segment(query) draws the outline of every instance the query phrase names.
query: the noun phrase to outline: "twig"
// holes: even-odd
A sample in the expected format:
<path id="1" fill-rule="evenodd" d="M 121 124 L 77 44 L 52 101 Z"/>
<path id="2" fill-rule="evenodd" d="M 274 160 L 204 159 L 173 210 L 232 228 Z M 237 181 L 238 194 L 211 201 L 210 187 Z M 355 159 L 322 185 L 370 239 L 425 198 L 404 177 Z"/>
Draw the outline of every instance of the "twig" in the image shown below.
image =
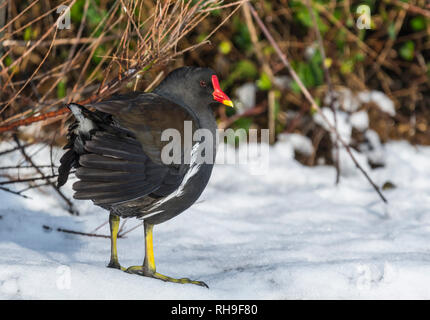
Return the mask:
<path id="1" fill-rule="evenodd" d="M 145 88 L 144 92 L 148 92 L 152 91 L 152 90 L 158 83 L 161 79 L 164 74 L 164 71 L 159 72 L 158 74 L 152 82 Z"/>
<path id="2" fill-rule="evenodd" d="M 207 43 L 209 38 L 235 13 L 246 0 L 237 1 L 225 6 L 217 6 L 223 2 L 219 0 L 190 2 L 169 0 L 156 2 L 155 11 L 144 21 L 134 21 L 137 3 L 133 1 L 128 2 L 122 1 L 126 6 L 127 14 L 117 8 L 122 8 L 120 0 L 117 0 L 106 15 L 88 38 L 94 37 L 97 31 L 101 35 L 87 46 L 83 46 L 74 56 L 71 63 L 65 64 L 71 68 L 75 64 L 79 63 L 81 72 L 70 93 L 63 99 L 64 103 L 78 100 L 77 103 L 85 105 L 101 100 L 117 92 L 123 84 L 131 80 L 138 74 L 142 75 L 151 69 L 153 65 L 165 62 Z M 105 76 L 96 93 L 89 97 L 83 99 L 80 97 L 90 82 L 81 83 L 85 78 L 85 72 L 98 45 L 113 26 L 127 18 L 127 24 L 109 64 L 106 69 Z M 210 11 L 231 6 L 236 6 L 220 24 L 216 26 L 202 42 L 190 46 L 180 51 L 176 50 L 179 42 L 209 15 Z M 0 126 L 0 133 L 9 131 L 19 126 L 27 125 L 53 117 L 63 117 L 70 112 L 66 107 L 55 111 L 44 113 L 24 119 L 17 120 Z M 11 69 L 19 63 L 44 41 L 48 34 L 54 30 L 54 26 L 47 30 L 44 35 L 27 49 L 21 57 L 8 66 L 1 69 L 0 75 L 12 77 L 13 73 L 6 75 Z M 49 93 L 54 88 L 61 76 L 59 72 L 52 83 L 51 87 L 42 98 L 33 104 L 39 107 Z M 137 34 L 135 55 L 130 56 L 130 48 L 131 34 Z M 36 111 L 43 112 L 58 106 L 63 101 L 58 101 Z M 149 28 L 142 29 L 148 21 L 153 21 Z M 7 105 L 2 109 L 3 112 L 12 101 L 9 100 Z M 112 78 L 112 72 L 116 72 L 117 76 Z M 50 48 L 55 45 L 53 38 Z M 67 0 L 72 4 L 77 0 Z M 62 19 L 64 13 L 57 20 Z M 36 75 L 32 78 L 36 80 Z M 87 56 L 83 57 L 84 52 Z M 116 64 L 118 68 L 114 68 Z"/>
<path id="3" fill-rule="evenodd" d="M 245 111 L 245 112 L 238 114 L 238 113 L 234 115 L 227 118 L 219 123 L 218 126 L 221 129 L 226 129 L 236 121 L 241 118 L 246 117 L 258 115 L 264 112 L 268 109 L 267 104 L 263 103 Z"/>
<path id="4" fill-rule="evenodd" d="M 92 43 L 98 40 L 98 38 L 91 38 L 85 37 L 87 38 L 55 39 L 52 41 L 43 41 L 38 44 L 40 46 L 45 46 L 50 45 L 57 46 L 68 45 L 85 44 Z M 5 47 L 12 47 L 19 46 L 26 47 L 32 45 L 36 43 L 36 41 L 13 40 L 4 40 L 1 44 Z M 106 42 L 116 40 L 119 36 L 107 36 L 102 38 L 101 42 Z"/>
<path id="5" fill-rule="evenodd" d="M 15 191 L 5 187 L 1 187 L 0 185 L 0 190 L 2 190 L 6 192 L 12 193 L 12 194 L 20 196 L 26 199 L 31 199 L 31 198 L 25 195 L 21 194 L 22 191 Z"/>
<path id="6" fill-rule="evenodd" d="M 4 170 L 17 169 L 22 169 L 33 168 L 33 166 L 29 165 L 22 165 L 18 166 L 6 166 L 0 167 L 0 170 Z M 51 165 L 40 165 L 37 167 L 42 168 L 51 168 Z M 53 176 L 56 173 L 52 173 Z M 54 167 L 57 167 L 55 164 Z"/>
<path id="7" fill-rule="evenodd" d="M 121 233 L 121 237 L 124 237 L 125 235 L 138 228 L 141 226 L 142 226 L 142 222 L 137 225 Z"/>
<path id="8" fill-rule="evenodd" d="M 397 0 L 389 1 L 389 2 L 393 2 L 397 5 L 400 6 L 407 11 L 408 11 L 422 15 L 428 17 L 426 18 L 430 18 L 430 11 L 422 8 L 410 3 L 404 2 Z"/>
<path id="9" fill-rule="evenodd" d="M 254 50 L 258 59 L 262 66 L 263 71 L 267 74 L 272 84 L 275 83 L 274 79 L 274 75 L 267 60 L 266 60 L 262 51 L 261 45 L 259 42 L 256 29 L 252 19 L 250 11 L 248 6 L 242 6 L 245 19 L 250 35 Z M 275 142 L 275 124 L 276 120 L 275 115 L 275 107 L 276 99 L 275 94 L 273 90 L 269 90 L 268 95 L 268 115 L 269 139 L 269 143 L 272 144 Z"/>
<path id="10" fill-rule="evenodd" d="M 49 181 L 44 183 L 38 184 L 28 186 L 28 187 L 18 191 L 20 193 L 26 192 L 27 191 L 31 189 L 41 188 L 39 187 L 50 185 Z"/>
<path id="11" fill-rule="evenodd" d="M 371 48 L 363 41 L 346 27 L 331 13 L 327 10 L 325 6 L 317 2 L 314 2 L 314 6 L 318 11 L 323 13 L 331 23 L 332 23 L 337 27 L 345 32 L 350 38 L 357 42 L 357 44 L 362 50 L 368 54 L 375 60 L 376 60 L 380 54 Z M 381 64 L 401 75 L 401 69 L 396 65 L 387 60 L 383 60 Z"/>
<path id="12" fill-rule="evenodd" d="M 13 100 L 14 101 L 30 82 L 37 73 L 48 57 L 50 53 L 52 48 L 52 43 L 51 45 L 48 49 L 48 51 L 45 55 L 43 59 L 36 69 L 32 74 L 27 80 L 24 84 L 15 94 L 12 99 L 9 100 L 4 107 L 0 110 L 0 114 L 1 114 L 6 110 L 8 106 L 12 104 Z M 58 29 L 56 27 L 54 30 L 54 40 L 56 37 Z M 48 35 L 50 33 L 49 31 Z"/>
<path id="13" fill-rule="evenodd" d="M 68 206 L 68 212 L 72 214 L 73 215 L 79 215 L 79 213 L 74 207 L 73 203 L 56 187 L 55 183 L 49 180 L 49 179 L 37 165 L 33 162 L 32 158 L 28 156 L 24 148 L 21 147 L 21 144 L 16 134 L 14 134 L 13 137 L 16 143 L 20 148 L 21 153 L 26 160 L 26 161 L 30 163 L 34 168 L 46 181 L 56 192 L 67 204 Z"/>
<path id="14" fill-rule="evenodd" d="M 15 147 L 11 149 L 10 149 L 0 152 L 0 156 L 2 156 L 9 153 L 13 152 L 20 149 L 20 147 Z M 31 145 L 32 145 L 32 143 L 28 143 L 24 145 L 21 147 L 25 148 Z"/>
<path id="15" fill-rule="evenodd" d="M 66 107 L 65 107 L 55 111 L 49 112 L 41 115 L 15 121 L 12 122 L 4 126 L 0 127 L 0 133 L 9 131 L 17 127 L 22 126 L 29 125 L 33 123 L 41 121 L 46 119 L 51 118 L 65 114 L 69 113 L 71 111 Z"/>
<path id="16" fill-rule="evenodd" d="M 322 67 L 324 72 L 324 76 L 327 84 L 329 97 L 330 98 L 329 107 L 333 113 L 334 123 L 334 127 L 337 131 L 337 115 L 336 110 L 334 107 L 334 101 L 335 97 L 334 94 L 334 90 L 329 71 L 326 65 L 326 59 L 327 59 L 324 47 L 323 41 L 314 12 L 312 8 L 310 0 L 306 0 L 306 5 L 311 16 L 315 34 L 316 36 L 322 60 Z M 338 142 L 334 140 L 335 152 L 335 157 L 334 161 L 336 172 L 336 184 L 338 184 L 340 180 L 340 155 Z"/>
<path id="17" fill-rule="evenodd" d="M 56 175 L 52 175 L 46 176 L 46 175 L 39 177 L 28 178 L 24 179 L 20 179 L 4 181 L 0 181 L 0 185 L 7 185 L 17 183 L 32 182 L 40 180 L 52 179 L 53 178 L 58 177 L 58 174 L 54 174 Z"/>
<path id="18" fill-rule="evenodd" d="M 252 14 L 263 32 L 270 43 L 274 48 L 277 54 L 296 82 L 300 88 L 302 92 L 306 98 L 311 104 L 312 108 L 317 111 L 329 128 L 332 133 L 336 136 L 338 142 L 340 142 L 347 152 L 357 168 L 361 171 L 368 181 L 372 186 L 379 196 L 384 203 L 387 203 L 387 199 L 383 195 L 377 186 L 358 162 L 352 153 L 349 145 L 345 142 L 336 129 L 329 121 L 315 101 L 312 96 L 304 85 L 299 77 L 292 67 L 288 60 L 286 56 L 281 50 L 260 18 L 252 5 L 248 2 L 247 4 L 250 8 Z"/>
<path id="19" fill-rule="evenodd" d="M 92 233 L 88 233 L 77 231 L 61 228 L 56 228 L 55 230 L 59 232 L 67 233 L 76 235 L 80 235 L 84 236 L 93 237 L 106 238 L 110 239 L 110 235 L 104 235 Z M 53 228 L 49 226 L 45 225 L 43 225 L 43 227 L 44 229 L 49 231 L 53 230 Z M 124 236 L 118 234 L 117 238 L 124 238 Z"/>
<path id="20" fill-rule="evenodd" d="M 3 28 L 6 18 L 7 0 L 0 0 L 0 28 Z M 3 54 L 3 46 L 0 45 L 0 58 Z M 3 31 L 0 31 L 0 40 L 3 36 Z M 2 83 L 2 81 L 0 77 L 0 86 Z"/>
<path id="21" fill-rule="evenodd" d="M 91 233 L 94 233 L 105 225 L 109 223 L 109 220 L 106 220 L 106 221 L 94 229 Z"/>

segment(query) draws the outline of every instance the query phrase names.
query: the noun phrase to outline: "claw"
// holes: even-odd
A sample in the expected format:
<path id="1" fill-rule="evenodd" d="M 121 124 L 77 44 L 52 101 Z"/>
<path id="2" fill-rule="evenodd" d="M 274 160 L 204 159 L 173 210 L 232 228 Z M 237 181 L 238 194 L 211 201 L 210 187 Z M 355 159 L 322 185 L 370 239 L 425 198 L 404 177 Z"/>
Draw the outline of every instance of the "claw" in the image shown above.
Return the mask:
<path id="1" fill-rule="evenodd" d="M 120 265 L 117 261 L 110 261 L 110 262 L 107 266 L 108 268 L 112 268 L 122 270 L 124 271 L 126 269 Z"/>

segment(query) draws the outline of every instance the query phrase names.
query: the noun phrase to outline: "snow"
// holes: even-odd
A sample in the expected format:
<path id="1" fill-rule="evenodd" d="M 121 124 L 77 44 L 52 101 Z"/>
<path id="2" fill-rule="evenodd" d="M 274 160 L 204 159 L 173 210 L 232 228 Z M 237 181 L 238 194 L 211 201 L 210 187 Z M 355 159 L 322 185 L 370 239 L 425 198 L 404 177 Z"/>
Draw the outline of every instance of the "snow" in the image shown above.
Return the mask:
<path id="1" fill-rule="evenodd" d="M 57 232 L 56 227 L 90 233 L 107 219 L 107 212 L 94 206 L 88 201 L 73 201 L 82 214 L 78 217 L 69 215 L 51 189 L 33 190 L 27 193 L 33 199 L 26 199 L 0 191 L 0 299 L 305 299 L 413 299 L 430 299 L 430 147 L 412 146 L 405 142 L 391 142 L 385 145 L 386 167 L 368 171 L 379 186 L 390 180 L 397 187 L 384 192 L 390 203 L 385 207 L 358 170 L 353 170 L 335 186 L 335 170 L 329 166 L 306 167 L 294 160 L 294 152 L 292 142 L 282 141 L 270 148 L 270 166 L 265 174 L 253 175 L 242 165 L 216 165 L 210 182 L 197 204 L 179 216 L 154 228 L 154 242 L 157 271 L 173 277 L 185 277 L 205 281 L 210 288 L 168 283 L 107 268 L 110 251 L 109 239 L 82 236 Z M 144 250 L 143 229 L 139 228 L 118 241 L 119 260 L 123 267 L 142 263 Z M 1 166 L 19 163 L 20 155 L 14 153 L 0 158 Z M 38 164 L 49 164 L 49 148 L 45 148 L 34 157 Z M 63 189 L 66 194 L 71 195 L 72 178 Z M 136 225 L 139 221 L 132 219 L 126 223 L 126 229 Z M 108 226 L 104 225 L 97 233 L 108 234 Z M 0 146 L 0 151 L 12 146 L 4 141 Z M 35 153 L 40 146 L 29 147 L 29 154 Z M 55 149 L 54 160 L 58 161 L 61 152 Z M 44 230 L 43 225 L 49 226 L 52 230 Z M 367 162 L 363 155 L 358 161 Z"/>
<path id="2" fill-rule="evenodd" d="M 395 109 L 394 102 L 386 95 L 382 92 L 374 90 L 372 91 L 363 91 L 357 94 L 358 98 L 361 102 L 366 103 L 372 102 L 376 104 L 380 110 L 387 113 L 392 116 L 396 115 Z"/>
<path id="3" fill-rule="evenodd" d="M 351 126 L 360 131 L 366 131 L 367 128 L 368 130 L 369 124 L 369 119 L 367 111 L 359 111 L 351 114 L 350 119 Z"/>
<path id="4" fill-rule="evenodd" d="M 239 101 L 236 105 L 240 107 L 238 112 L 241 114 L 255 106 L 256 100 L 257 87 L 254 83 L 250 82 L 244 84 L 236 89 L 235 93 Z"/>
<path id="5" fill-rule="evenodd" d="M 374 103 L 381 111 L 386 113 L 394 117 L 396 113 L 394 103 L 386 94 L 380 91 L 374 90 L 370 91 L 366 90 L 353 93 L 349 88 L 341 87 L 335 91 L 325 97 L 324 102 L 325 105 L 329 105 L 333 98 L 335 98 L 333 105 L 334 109 L 342 109 L 350 113 L 356 112 L 362 104 L 369 103 Z"/>
<path id="6" fill-rule="evenodd" d="M 291 133 L 289 134 L 280 134 L 278 137 L 279 141 L 284 141 L 288 143 L 292 146 L 295 151 L 307 156 L 311 156 L 314 151 L 314 150 L 311 139 L 303 135 L 295 133 Z"/>
<path id="7" fill-rule="evenodd" d="M 327 120 L 328 120 L 332 127 L 336 127 L 339 134 L 345 142 L 349 144 L 351 141 L 352 127 L 348 113 L 338 110 L 336 112 L 336 123 L 335 120 L 335 116 L 332 110 L 327 107 L 323 107 L 321 110 Z M 328 125 L 323 117 L 317 112 L 314 116 L 314 121 L 320 125 L 328 131 L 330 131 L 329 125 Z M 332 132 L 330 133 L 332 141 L 336 141 L 336 135 Z"/>
<path id="8" fill-rule="evenodd" d="M 376 164 L 385 164 L 385 159 L 384 161 L 385 156 L 382 144 L 381 144 L 379 136 L 374 130 L 369 129 L 365 133 L 365 137 L 367 141 L 367 143 L 360 146 L 360 151 L 362 151 L 368 158 L 371 163 Z"/>

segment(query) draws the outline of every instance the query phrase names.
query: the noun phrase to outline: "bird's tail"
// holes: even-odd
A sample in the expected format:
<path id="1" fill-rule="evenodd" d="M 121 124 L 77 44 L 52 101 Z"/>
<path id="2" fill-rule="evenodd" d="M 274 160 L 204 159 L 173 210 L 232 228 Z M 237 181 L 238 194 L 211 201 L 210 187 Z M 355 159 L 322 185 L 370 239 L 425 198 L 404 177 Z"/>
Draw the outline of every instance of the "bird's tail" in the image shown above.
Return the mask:
<path id="1" fill-rule="evenodd" d="M 63 186 L 67 181 L 72 167 L 79 167 L 79 156 L 85 153 L 84 148 L 84 141 L 90 139 L 92 134 L 96 130 L 96 125 L 92 120 L 91 111 L 80 105 L 71 103 L 68 107 L 72 112 L 76 120 L 69 126 L 67 138 L 68 138 L 68 142 L 63 149 L 68 150 L 60 159 L 60 166 L 58 172 L 57 187 Z"/>

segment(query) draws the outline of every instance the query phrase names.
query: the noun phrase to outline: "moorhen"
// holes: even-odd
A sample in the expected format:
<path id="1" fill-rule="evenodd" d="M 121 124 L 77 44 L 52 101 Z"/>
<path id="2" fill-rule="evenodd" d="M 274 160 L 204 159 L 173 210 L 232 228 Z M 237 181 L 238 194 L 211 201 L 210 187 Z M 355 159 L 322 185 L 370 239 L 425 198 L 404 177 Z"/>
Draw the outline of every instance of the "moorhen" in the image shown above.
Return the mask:
<path id="1" fill-rule="evenodd" d="M 111 257 L 108 267 L 120 269 L 127 272 L 177 283 L 190 283 L 208 287 L 204 282 L 191 280 L 187 278 L 175 279 L 156 272 L 153 248 L 153 226 L 173 218 L 191 206 L 199 197 L 208 183 L 211 174 L 216 153 L 216 143 L 212 143 L 212 160 L 201 163 L 195 159 L 198 152 L 204 153 L 199 146 L 203 145 L 202 141 L 189 141 L 185 141 L 187 122 L 192 125 L 192 132 L 202 128 L 211 134 L 216 142 L 216 124 L 213 107 L 220 103 L 232 107 L 233 103 L 221 89 L 215 72 L 209 68 L 183 67 L 171 72 L 152 93 L 134 92 L 129 94 L 117 95 L 109 99 L 90 105 L 91 109 L 74 103 L 68 105 L 76 120 L 68 127 L 68 142 L 64 149 L 69 150 L 61 157 L 57 187 L 65 184 L 72 167 L 76 168 L 76 177 L 80 180 L 73 184 L 74 198 L 92 200 L 94 204 L 110 211 L 109 221 L 111 236 Z M 143 265 L 124 268 L 119 263 L 116 244 L 120 218 L 136 217 L 143 220 L 145 239 L 145 256 Z M 180 160 L 169 163 L 163 160 L 163 150 L 170 142 L 161 136 L 166 129 L 176 129 L 184 142 L 172 146 L 173 150 L 180 150 Z"/>

